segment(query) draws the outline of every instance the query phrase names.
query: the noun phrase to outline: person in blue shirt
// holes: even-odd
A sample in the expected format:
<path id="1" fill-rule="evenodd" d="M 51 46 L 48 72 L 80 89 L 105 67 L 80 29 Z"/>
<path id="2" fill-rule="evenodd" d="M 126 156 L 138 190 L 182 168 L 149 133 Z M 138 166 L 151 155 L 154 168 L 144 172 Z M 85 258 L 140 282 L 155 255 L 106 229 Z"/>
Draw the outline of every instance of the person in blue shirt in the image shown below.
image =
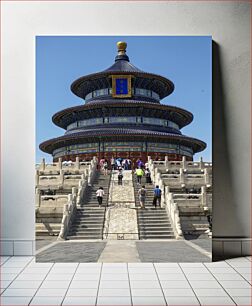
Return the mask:
<path id="1" fill-rule="evenodd" d="M 161 208 L 161 196 L 162 192 L 158 185 L 157 184 L 154 190 L 154 193 L 153 204 L 155 207 L 156 209 L 157 205 L 157 201 L 158 203 L 158 204 Z"/>

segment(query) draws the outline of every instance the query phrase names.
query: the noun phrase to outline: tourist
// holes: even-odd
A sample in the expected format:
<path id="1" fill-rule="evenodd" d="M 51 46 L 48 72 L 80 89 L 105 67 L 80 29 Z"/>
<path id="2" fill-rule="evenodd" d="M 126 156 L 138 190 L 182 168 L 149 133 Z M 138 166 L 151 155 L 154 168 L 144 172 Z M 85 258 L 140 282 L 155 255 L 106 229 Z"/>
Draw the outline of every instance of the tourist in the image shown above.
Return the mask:
<path id="1" fill-rule="evenodd" d="M 110 161 L 111 165 L 111 170 L 115 170 L 115 160 L 113 156 L 112 157 Z"/>
<path id="2" fill-rule="evenodd" d="M 142 168 L 140 167 L 138 168 L 137 168 L 135 172 L 137 176 L 137 184 L 141 184 L 142 177 L 144 174 L 144 172 Z"/>
<path id="3" fill-rule="evenodd" d="M 149 168 L 147 167 L 145 171 L 145 175 L 146 181 L 147 184 L 151 184 L 151 174 Z"/>
<path id="4" fill-rule="evenodd" d="M 158 204 L 161 208 L 161 196 L 162 192 L 160 188 L 159 189 L 159 185 L 156 185 L 155 190 L 154 188 L 154 193 L 153 204 L 155 207 L 156 209 L 157 205 L 157 201 L 158 203 Z"/>
<path id="5" fill-rule="evenodd" d="M 121 160 L 122 159 L 118 158 L 116 160 L 116 165 L 119 170 L 119 167 L 121 167 Z"/>
<path id="6" fill-rule="evenodd" d="M 123 173 L 122 174 L 123 171 L 121 167 L 119 167 L 118 176 L 118 185 L 122 185 Z"/>
<path id="7" fill-rule="evenodd" d="M 131 170 L 131 167 L 132 163 L 130 159 L 127 159 L 128 165 L 128 169 Z"/>
<path id="8" fill-rule="evenodd" d="M 138 194 L 140 203 L 140 207 L 144 209 L 145 207 L 145 202 L 147 190 L 146 191 L 144 184 L 141 188 L 140 190 L 139 188 Z"/>
<path id="9" fill-rule="evenodd" d="M 106 158 L 103 164 L 104 174 L 104 175 L 108 175 L 108 162 Z"/>
<path id="10" fill-rule="evenodd" d="M 106 159 L 102 158 L 99 163 L 100 169 L 102 170 L 105 168 L 103 168 L 105 160 Z"/>
<path id="11" fill-rule="evenodd" d="M 104 194 L 105 194 L 103 188 L 104 187 L 99 187 L 99 188 L 96 192 L 97 199 L 98 201 L 99 207 L 101 207 Z"/>
<path id="12" fill-rule="evenodd" d="M 141 159 L 141 158 L 137 160 L 137 167 L 140 168 L 144 168 L 144 164 Z"/>
<path id="13" fill-rule="evenodd" d="M 124 162 L 124 169 L 127 170 L 129 169 L 129 166 L 128 159 L 125 159 Z"/>

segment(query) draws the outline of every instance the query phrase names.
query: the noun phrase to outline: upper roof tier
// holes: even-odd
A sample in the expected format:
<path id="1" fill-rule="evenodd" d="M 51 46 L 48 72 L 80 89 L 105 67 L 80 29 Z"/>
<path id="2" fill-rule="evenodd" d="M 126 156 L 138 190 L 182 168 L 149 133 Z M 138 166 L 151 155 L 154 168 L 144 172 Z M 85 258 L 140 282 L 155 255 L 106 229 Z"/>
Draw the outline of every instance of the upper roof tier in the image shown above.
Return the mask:
<path id="1" fill-rule="evenodd" d="M 162 76 L 156 74 L 145 72 L 130 63 L 129 58 L 126 53 L 126 49 L 127 45 L 125 42 L 118 42 L 117 45 L 118 50 L 118 54 L 115 58 L 115 63 L 111 66 L 103 71 L 87 75 L 79 78 L 72 83 L 71 88 L 73 93 L 81 98 L 86 99 L 87 104 L 89 102 L 87 98 L 91 93 L 95 93 L 95 100 L 100 99 L 97 95 L 97 91 L 104 89 L 108 90 L 107 94 L 111 95 L 113 84 L 113 76 L 121 75 L 126 76 L 130 76 L 131 85 L 132 92 L 132 96 L 137 96 L 140 89 L 145 90 L 148 95 L 149 100 L 153 102 L 159 103 L 159 100 L 169 95 L 173 92 L 174 88 L 174 84 L 168 79 Z M 105 96 L 100 95 L 101 99 Z M 141 94 L 139 97 L 141 101 Z M 118 95 L 117 98 L 120 98 Z"/>

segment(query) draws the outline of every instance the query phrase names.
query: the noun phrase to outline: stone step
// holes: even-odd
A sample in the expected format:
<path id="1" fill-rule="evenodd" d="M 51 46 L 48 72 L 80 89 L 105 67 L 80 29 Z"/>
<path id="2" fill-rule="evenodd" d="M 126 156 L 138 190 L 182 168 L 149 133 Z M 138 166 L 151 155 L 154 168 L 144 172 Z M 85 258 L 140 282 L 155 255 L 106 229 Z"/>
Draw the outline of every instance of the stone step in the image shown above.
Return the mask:
<path id="1" fill-rule="evenodd" d="M 68 236 L 68 239 L 73 240 L 102 240 L 102 235 L 75 235 L 77 236 L 73 235 L 72 236 Z"/>

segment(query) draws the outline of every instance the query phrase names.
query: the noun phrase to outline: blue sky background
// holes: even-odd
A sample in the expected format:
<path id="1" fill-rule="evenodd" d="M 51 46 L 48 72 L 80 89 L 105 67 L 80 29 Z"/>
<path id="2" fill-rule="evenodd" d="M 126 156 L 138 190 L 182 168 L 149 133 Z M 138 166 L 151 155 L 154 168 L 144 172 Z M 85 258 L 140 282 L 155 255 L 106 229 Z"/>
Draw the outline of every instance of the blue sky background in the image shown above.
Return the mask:
<path id="1" fill-rule="evenodd" d="M 127 54 L 132 64 L 144 71 L 159 74 L 171 80 L 176 87 L 172 94 L 161 101 L 161 103 L 181 107 L 193 113 L 195 118 L 192 123 L 181 130 L 183 134 L 200 139 L 207 143 L 207 148 L 194 156 L 194 160 L 198 160 L 202 156 L 205 161 L 212 161 L 212 38 L 208 36 L 37 36 L 36 41 L 36 162 L 40 162 L 43 157 L 49 162 L 53 160 L 51 156 L 39 150 L 39 144 L 44 141 L 64 134 L 64 130 L 54 125 L 51 119 L 53 114 L 65 108 L 83 104 L 83 100 L 73 94 L 70 89 L 71 83 L 81 76 L 103 70 L 112 65 L 117 54 L 116 41 L 127 41 Z"/>

